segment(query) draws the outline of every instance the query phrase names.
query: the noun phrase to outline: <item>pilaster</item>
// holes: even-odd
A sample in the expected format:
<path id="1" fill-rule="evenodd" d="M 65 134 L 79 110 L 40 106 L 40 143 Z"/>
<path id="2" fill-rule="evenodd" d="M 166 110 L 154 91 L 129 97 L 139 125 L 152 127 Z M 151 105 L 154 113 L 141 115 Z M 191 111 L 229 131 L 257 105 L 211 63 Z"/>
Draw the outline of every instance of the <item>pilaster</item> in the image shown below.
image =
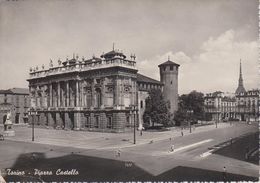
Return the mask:
<path id="1" fill-rule="evenodd" d="M 69 128 L 69 130 L 72 129 L 72 124 L 71 120 L 69 116 L 69 114 L 67 111 L 65 114 L 65 127 L 64 128 L 68 130 Z"/>
<path id="2" fill-rule="evenodd" d="M 40 124 L 41 126 L 45 126 L 47 122 L 46 116 L 45 113 L 40 113 Z"/>
<path id="3" fill-rule="evenodd" d="M 80 130 L 81 124 L 81 116 L 79 112 L 75 112 L 74 115 L 74 130 Z"/>
<path id="4" fill-rule="evenodd" d="M 57 129 L 61 129 L 63 125 L 62 122 L 61 114 L 58 112 L 56 114 L 56 120 L 57 126 L 56 127 Z"/>
<path id="5" fill-rule="evenodd" d="M 70 96 L 69 85 L 69 81 L 67 81 L 66 84 L 66 107 L 69 107 L 70 100 Z"/>
<path id="6" fill-rule="evenodd" d="M 52 113 L 48 113 L 48 126 L 53 127 L 54 127 L 54 121 Z"/>

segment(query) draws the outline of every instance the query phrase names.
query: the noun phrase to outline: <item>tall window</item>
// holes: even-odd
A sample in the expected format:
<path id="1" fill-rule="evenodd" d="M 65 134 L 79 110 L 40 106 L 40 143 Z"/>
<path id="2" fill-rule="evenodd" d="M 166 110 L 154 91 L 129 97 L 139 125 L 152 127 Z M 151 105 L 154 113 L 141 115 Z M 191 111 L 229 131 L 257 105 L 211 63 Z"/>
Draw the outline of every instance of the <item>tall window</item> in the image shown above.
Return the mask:
<path id="1" fill-rule="evenodd" d="M 143 101 L 141 99 L 140 103 L 140 107 L 143 108 Z"/>
<path id="2" fill-rule="evenodd" d="M 108 116 L 107 119 L 107 128 L 111 129 L 112 127 L 112 116 Z"/>
<path id="3" fill-rule="evenodd" d="M 99 116 L 95 116 L 95 123 L 94 127 L 97 128 L 99 127 Z"/>
<path id="4" fill-rule="evenodd" d="M 173 66 L 171 64 L 170 68 L 171 72 L 173 70 Z"/>

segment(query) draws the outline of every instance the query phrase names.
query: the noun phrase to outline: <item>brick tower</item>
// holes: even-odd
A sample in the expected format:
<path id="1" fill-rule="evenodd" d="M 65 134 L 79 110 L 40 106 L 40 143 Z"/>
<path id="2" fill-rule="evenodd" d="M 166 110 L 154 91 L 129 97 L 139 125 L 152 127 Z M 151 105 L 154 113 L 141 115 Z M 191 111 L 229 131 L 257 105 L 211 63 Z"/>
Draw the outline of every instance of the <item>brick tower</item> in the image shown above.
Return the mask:
<path id="1" fill-rule="evenodd" d="M 160 80 L 164 85 L 163 90 L 163 94 L 166 100 L 168 100 L 170 103 L 170 111 L 173 115 L 178 108 L 178 68 L 180 65 L 173 62 L 168 58 L 168 61 L 167 61 L 163 63 L 158 66 L 160 70 Z"/>

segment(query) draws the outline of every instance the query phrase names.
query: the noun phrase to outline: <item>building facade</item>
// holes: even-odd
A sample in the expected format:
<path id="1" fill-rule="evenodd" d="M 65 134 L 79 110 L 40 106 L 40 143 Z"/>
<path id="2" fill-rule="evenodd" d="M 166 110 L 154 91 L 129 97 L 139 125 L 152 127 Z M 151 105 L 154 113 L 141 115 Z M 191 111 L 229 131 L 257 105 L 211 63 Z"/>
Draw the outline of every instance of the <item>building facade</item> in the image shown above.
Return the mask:
<path id="1" fill-rule="evenodd" d="M 123 53 L 113 49 L 113 50 L 103 55 L 99 58 L 96 57 L 86 60 L 83 57 L 81 61 L 77 56 L 63 62 L 58 59 L 58 65 L 54 66 L 52 60 L 47 69 L 43 66 L 40 70 L 38 67 L 30 70 L 30 75 L 28 80 L 31 99 L 31 112 L 37 112 L 37 115 L 32 115 L 29 120 L 38 125 L 47 126 L 64 129 L 98 131 L 117 132 L 124 132 L 129 127 L 136 125 L 142 126 L 142 116 L 146 98 L 150 89 L 155 88 L 163 90 L 164 84 L 151 78 L 145 76 L 138 73 L 136 66 L 135 56 L 131 56 L 129 61 Z"/>
<path id="2" fill-rule="evenodd" d="M 234 94 L 226 94 L 222 92 L 217 91 L 219 92 L 210 93 L 206 94 L 204 98 L 205 110 L 208 119 L 213 120 L 223 120 L 225 119 L 230 120 L 234 119 L 242 121 L 257 121 L 259 117 L 260 90 L 258 89 L 254 89 L 246 91 L 243 82 L 242 69 L 241 60 L 240 62 L 240 66 L 239 75 L 238 86 Z"/>
<path id="3" fill-rule="evenodd" d="M 260 90 L 258 89 L 254 89 L 246 92 L 243 92 L 236 94 L 236 102 L 237 106 L 236 111 L 236 115 L 237 119 L 244 121 L 257 121 L 259 116 L 259 112 L 260 94 Z"/>
<path id="4" fill-rule="evenodd" d="M 11 88 L 13 89 L 4 90 L 0 90 L 0 124 L 3 124 L 5 121 L 6 116 L 9 111 L 11 112 L 11 119 L 14 124 L 20 124 L 27 123 L 28 121 L 28 112 L 30 105 L 29 90 L 24 88 Z"/>
<path id="5" fill-rule="evenodd" d="M 206 117 L 209 120 L 219 121 L 222 120 L 229 120 L 236 119 L 236 100 L 234 94 L 233 96 L 229 94 L 229 95 L 219 91 L 217 91 L 213 93 L 209 93 L 204 96 L 204 101 Z"/>

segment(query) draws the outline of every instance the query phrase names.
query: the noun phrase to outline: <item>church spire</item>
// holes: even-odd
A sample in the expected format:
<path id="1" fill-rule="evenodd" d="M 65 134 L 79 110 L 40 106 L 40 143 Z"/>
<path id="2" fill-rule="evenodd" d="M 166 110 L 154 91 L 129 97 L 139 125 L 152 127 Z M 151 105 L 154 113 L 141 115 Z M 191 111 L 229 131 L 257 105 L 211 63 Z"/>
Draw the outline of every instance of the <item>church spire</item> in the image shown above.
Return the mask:
<path id="1" fill-rule="evenodd" d="M 243 91 L 243 93 L 246 92 L 246 91 L 243 85 L 242 69 L 241 58 L 240 60 L 240 70 L 239 75 L 238 88 L 236 90 L 236 94 L 242 93 Z"/>

